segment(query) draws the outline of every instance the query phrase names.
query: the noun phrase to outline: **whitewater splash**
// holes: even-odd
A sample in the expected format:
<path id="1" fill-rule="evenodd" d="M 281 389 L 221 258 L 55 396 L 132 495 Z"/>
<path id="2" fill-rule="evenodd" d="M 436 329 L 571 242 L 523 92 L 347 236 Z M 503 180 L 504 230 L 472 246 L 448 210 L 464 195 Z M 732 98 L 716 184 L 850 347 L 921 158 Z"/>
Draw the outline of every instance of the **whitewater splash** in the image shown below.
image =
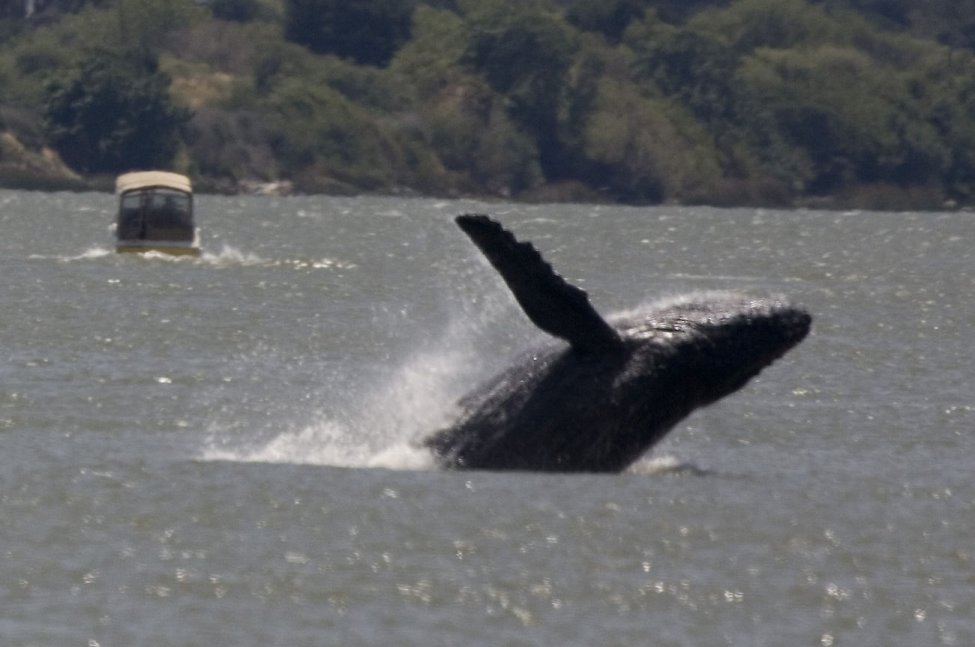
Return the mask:
<path id="1" fill-rule="evenodd" d="M 313 420 L 283 421 L 271 439 L 255 446 L 234 430 L 242 426 L 234 417 L 245 413 L 228 410 L 210 425 L 208 441 L 200 457 L 204 460 L 309 464 L 345 467 L 377 467 L 390 469 L 421 470 L 435 468 L 431 453 L 418 442 L 432 431 L 447 426 L 456 414 L 456 401 L 489 371 L 485 364 L 494 358 L 485 350 L 484 335 L 510 314 L 511 305 L 505 298 L 488 297 L 461 310 L 440 333 L 417 332 L 423 339 L 417 341 L 415 350 L 400 361 L 385 359 L 378 367 L 360 366 L 361 375 L 335 376 L 327 366 L 320 369 L 321 393 L 307 395 L 306 400 L 330 402 L 329 409 L 316 411 L 316 404 L 298 415 L 311 416 Z M 263 361 L 275 363 L 272 350 L 247 359 L 247 370 Z M 261 435 L 261 430 L 250 430 L 250 436 Z"/>
<path id="2" fill-rule="evenodd" d="M 375 365 L 347 361 L 342 368 L 354 366 L 353 375 L 340 375 L 331 365 L 313 369 L 315 382 L 323 385 L 314 393 L 286 395 L 300 402 L 269 401 L 265 410 L 256 402 L 241 404 L 239 391 L 228 396 L 229 404 L 207 425 L 207 438 L 197 458 L 207 461 L 219 461 L 315 465 L 351 468 L 376 468 L 413 471 L 438 469 L 431 452 L 419 442 L 435 431 L 449 426 L 459 413 L 458 400 L 508 362 L 518 351 L 498 351 L 498 333 L 518 328 L 521 315 L 504 286 L 487 280 L 481 267 L 469 274 L 453 276 L 444 291 L 463 290 L 467 294 L 448 296 L 451 311 L 445 331 L 413 330 L 416 350 L 398 360 L 387 357 Z M 629 473 L 645 475 L 682 474 L 701 475 L 707 471 L 667 455 L 647 457 L 631 466 Z M 243 359 L 240 374 L 265 376 L 283 363 L 270 348 Z M 514 348 L 529 348 L 538 343 L 539 332 L 526 322 L 510 341 Z M 249 410 L 262 410 L 263 417 L 255 422 Z M 255 392 L 254 398 L 275 397 Z M 287 383 L 291 376 L 276 377 Z M 394 334 L 403 335 L 398 326 Z"/>
<path id="3" fill-rule="evenodd" d="M 235 446 L 227 441 L 222 423 L 216 422 L 210 430 L 210 441 L 200 457 L 205 460 L 308 464 L 348 467 L 375 467 L 410 470 L 433 469 L 432 455 L 416 441 L 431 430 L 448 424 L 454 413 L 458 376 L 467 372 L 464 367 L 471 365 L 471 359 L 464 350 L 442 351 L 422 351 L 409 358 L 382 383 L 363 393 L 351 386 L 344 387 L 347 397 L 337 399 L 343 404 L 319 415 L 319 419 L 311 423 L 283 429 L 267 443 L 257 447 Z"/>
<path id="4" fill-rule="evenodd" d="M 425 471 L 437 469 L 433 456 L 419 441 L 433 431 L 448 426 L 457 414 L 457 399 L 482 377 L 472 368 L 481 364 L 470 344 L 460 343 L 466 333 L 459 328 L 453 328 L 445 334 L 444 349 L 421 351 L 410 357 L 383 382 L 367 393 L 359 394 L 352 387 L 342 407 L 320 414 L 314 422 L 282 428 L 271 440 L 258 446 L 242 446 L 230 441 L 220 422 L 210 428 L 210 439 L 199 457 L 201 460 L 314 465 L 354 468 L 375 468 L 409 471 Z M 705 476 L 710 471 L 671 455 L 650 455 L 632 465 L 628 473 L 649 476 L 674 475 Z"/>

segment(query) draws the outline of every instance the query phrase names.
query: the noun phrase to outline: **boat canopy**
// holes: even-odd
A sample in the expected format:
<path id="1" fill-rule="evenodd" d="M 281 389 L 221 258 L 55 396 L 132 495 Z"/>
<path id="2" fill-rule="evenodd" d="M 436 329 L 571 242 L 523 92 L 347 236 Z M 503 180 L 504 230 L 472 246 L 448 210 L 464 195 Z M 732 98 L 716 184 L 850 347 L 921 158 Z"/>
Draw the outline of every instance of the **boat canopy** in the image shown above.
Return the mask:
<path id="1" fill-rule="evenodd" d="M 127 173 L 117 177 L 116 184 L 116 193 L 120 195 L 129 191 L 151 187 L 168 188 L 192 194 L 192 186 L 188 177 L 176 173 L 161 171 L 140 171 Z"/>

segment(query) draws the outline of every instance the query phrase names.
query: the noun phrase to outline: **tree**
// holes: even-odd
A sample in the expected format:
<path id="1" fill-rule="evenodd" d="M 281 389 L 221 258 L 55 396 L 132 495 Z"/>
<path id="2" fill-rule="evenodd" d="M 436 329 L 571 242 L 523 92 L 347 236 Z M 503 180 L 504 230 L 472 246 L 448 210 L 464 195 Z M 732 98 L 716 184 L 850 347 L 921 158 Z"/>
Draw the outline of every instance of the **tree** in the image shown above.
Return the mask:
<path id="1" fill-rule="evenodd" d="M 105 54 L 94 54 L 83 60 L 76 71 L 48 85 L 44 121 L 50 140 L 67 164 L 78 171 L 86 173 L 115 173 L 134 168 L 151 168 L 169 165 L 179 145 L 181 128 L 189 121 L 190 112 L 171 103 L 169 95 L 169 77 L 159 71 L 154 62 L 139 58 Z"/>
<path id="2" fill-rule="evenodd" d="M 566 87 L 566 76 L 572 61 L 572 35 L 566 24 L 556 17 L 542 11 L 529 8 L 514 9 L 506 4 L 495 4 L 473 19 L 470 40 L 461 60 L 484 77 L 494 91 L 506 96 L 511 118 L 534 137 L 539 153 L 539 161 L 547 179 L 561 179 L 565 175 L 562 143 L 559 136 L 559 113 Z"/>
<path id="3" fill-rule="evenodd" d="M 593 2 L 589 0 L 576 0 L 566 11 L 566 19 L 573 25 L 582 30 L 602 33 L 610 43 L 618 44 L 623 34 L 630 22 L 643 16 L 646 9 L 644 0 L 611 0 L 599 2 Z"/>
<path id="4" fill-rule="evenodd" d="M 878 66 L 862 53 L 852 49 L 828 46 L 804 51 L 766 50 L 749 57 L 737 78 L 745 93 L 766 110 L 768 117 L 759 126 L 766 136 L 777 137 L 805 160 L 804 168 L 789 179 L 801 182 L 805 190 L 814 194 L 834 193 L 859 183 L 883 183 L 900 186 L 921 185 L 934 181 L 945 171 L 950 154 L 933 124 L 921 117 L 922 109 L 915 96 L 921 88 L 912 88 L 898 72 Z M 769 165 L 784 171 L 790 167 L 781 160 L 768 159 Z M 765 150 L 772 152 L 776 148 L 768 145 Z M 754 132 L 760 124 L 751 124 Z"/>
<path id="5" fill-rule="evenodd" d="M 688 30 L 672 32 L 669 37 L 654 39 L 644 47 L 645 51 L 639 55 L 634 63 L 634 71 L 637 78 L 652 81 L 666 96 L 676 98 L 698 118 L 709 125 L 727 121 L 734 117 L 734 100 L 736 92 L 734 78 L 738 60 L 733 50 L 719 41 Z"/>
<path id="6" fill-rule="evenodd" d="M 584 136 L 587 157 L 609 171 L 601 179 L 610 194 L 622 201 L 640 203 L 657 203 L 665 200 L 694 198 L 721 175 L 716 152 L 703 128 L 685 115 L 676 105 L 664 100 L 642 97 L 635 87 L 604 81 L 600 86 L 595 108 L 586 125 Z"/>
<path id="7" fill-rule="evenodd" d="M 285 36 L 287 40 L 300 44 L 317 53 L 329 53 L 351 59 L 357 63 L 382 67 L 386 66 L 399 48 L 410 39 L 414 0 L 286 0 Z"/>
<path id="8" fill-rule="evenodd" d="M 253 20 L 259 16 L 261 12 L 261 7 L 258 0 L 211 0 L 210 4 L 210 8 L 215 18 L 228 21 L 239 22 L 248 22 Z"/>
<path id="9" fill-rule="evenodd" d="M 694 16 L 689 23 L 689 27 L 698 32 L 728 44 L 741 55 L 761 48 L 790 49 L 805 46 L 813 46 L 835 40 L 839 32 L 845 29 L 844 23 L 830 18 L 829 14 L 822 8 L 808 4 L 805 0 L 739 0 L 724 10 L 709 9 Z"/>

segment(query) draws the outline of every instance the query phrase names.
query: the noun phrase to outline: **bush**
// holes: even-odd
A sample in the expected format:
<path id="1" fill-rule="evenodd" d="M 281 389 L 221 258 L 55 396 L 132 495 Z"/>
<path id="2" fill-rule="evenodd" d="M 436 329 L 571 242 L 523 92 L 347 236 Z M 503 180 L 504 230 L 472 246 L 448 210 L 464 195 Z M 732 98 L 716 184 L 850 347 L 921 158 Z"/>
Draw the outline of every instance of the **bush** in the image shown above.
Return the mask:
<path id="1" fill-rule="evenodd" d="M 268 136 L 260 115 L 254 112 L 224 110 L 212 108 L 203 108 L 194 115 L 188 127 L 189 136 L 188 150 L 194 162 L 194 172 L 207 177 L 228 179 L 235 185 L 242 180 L 259 180 L 268 181 L 277 179 L 277 167 L 274 154 L 268 143 Z"/>
<path id="2" fill-rule="evenodd" d="M 635 74 L 638 79 L 650 81 L 666 96 L 679 101 L 698 118 L 706 123 L 714 124 L 734 117 L 734 103 L 736 92 L 734 76 L 738 61 L 737 57 L 729 47 L 716 40 L 688 30 L 670 33 L 649 43 L 634 63 Z"/>
<path id="3" fill-rule="evenodd" d="M 693 17 L 687 24 L 692 30 L 707 34 L 732 46 L 740 52 L 745 53 L 761 48 L 787 48 L 802 45 L 820 44 L 827 41 L 841 25 L 831 20 L 823 9 L 811 6 L 804 0 L 739 0 L 724 10 L 706 10 Z"/>
<path id="4" fill-rule="evenodd" d="M 408 80 L 419 97 L 426 98 L 440 92 L 458 80 L 463 73 L 456 63 L 462 57 L 467 41 L 466 29 L 461 18 L 450 12 L 419 5 L 414 14 L 412 38 L 396 55 L 391 63 L 390 69 Z"/>
<path id="5" fill-rule="evenodd" d="M 326 173 L 340 180 L 354 184 L 359 183 L 374 189 L 390 181 L 393 175 L 386 147 L 389 143 L 376 123 L 338 92 L 326 86 L 311 86 L 298 79 L 282 80 L 273 93 L 263 102 L 261 110 L 265 113 L 273 147 L 286 172 L 293 173 L 315 166 L 318 173 Z"/>
<path id="6" fill-rule="evenodd" d="M 763 105 L 769 120 L 752 123 L 753 131 L 772 131 L 788 145 L 800 151 L 810 162 L 809 176 L 793 178 L 813 193 L 822 194 L 836 191 L 855 183 L 924 184 L 945 170 L 948 153 L 932 125 L 919 117 L 919 107 L 902 78 L 895 71 L 881 69 L 860 53 L 846 48 L 823 47 L 805 52 L 764 50 L 749 58 L 740 79 L 756 105 Z M 779 160 L 769 160 L 770 164 L 783 167 Z"/>
<path id="7" fill-rule="evenodd" d="M 590 119 L 585 133 L 586 153 L 591 160 L 600 164 L 608 171 L 604 179 L 614 196 L 627 202 L 656 203 L 666 200 L 680 200 L 699 195 L 720 177 L 720 170 L 715 153 L 704 131 L 665 101 L 645 99 L 631 89 L 605 82 L 601 87 L 596 110 Z"/>
<path id="8" fill-rule="evenodd" d="M 471 86 L 457 86 L 454 92 L 443 96 L 440 101 L 425 109 L 429 143 L 448 170 L 470 180 L 465 189 L 472 192 L 506 196 L 511 196 L 536 187 L 544 180 L 538 162 L 538 152 L 532 140 L 513 124 L 502 102 L 483 87 L 472 81 Z"/>

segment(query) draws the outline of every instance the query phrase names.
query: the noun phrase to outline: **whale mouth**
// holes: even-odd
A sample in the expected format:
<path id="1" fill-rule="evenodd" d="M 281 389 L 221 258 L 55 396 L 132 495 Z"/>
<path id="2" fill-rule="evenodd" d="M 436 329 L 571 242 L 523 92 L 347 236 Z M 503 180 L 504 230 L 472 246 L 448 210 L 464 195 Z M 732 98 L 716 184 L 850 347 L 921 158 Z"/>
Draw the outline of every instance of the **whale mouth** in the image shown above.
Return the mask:
<path id="1" fill-rule="evenodd" d="M 774 357 L 779 357 L 805 339 L 812 329 L 812 316 L 806 309 L 786 302 L 776 301 L 767 311 L 747 312 L 742 314 L 763 329 L 763 334 L 768 336 L 766 342 L 771 350 L 779 345 L 779 351 Z"/>
<path id="2" fill-rule="evenodd" d="M 805 310 L 801 308 L 792 308 L 789 313 L 785 316 L 786 324 L 785 328 L 788 334 L 787 338 L 790 343 L 790 348 L 803 340 L 810 333 L 812 324 L 812 316 Z"/>

